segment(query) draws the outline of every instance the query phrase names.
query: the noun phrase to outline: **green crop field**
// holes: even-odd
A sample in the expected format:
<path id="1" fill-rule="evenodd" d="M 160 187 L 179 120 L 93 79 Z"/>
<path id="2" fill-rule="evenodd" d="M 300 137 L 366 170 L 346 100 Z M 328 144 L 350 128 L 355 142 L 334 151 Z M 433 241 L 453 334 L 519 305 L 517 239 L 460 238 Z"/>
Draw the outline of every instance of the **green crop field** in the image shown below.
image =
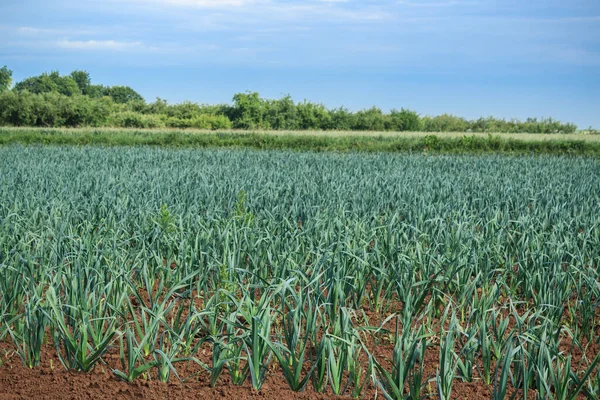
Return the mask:
<path id="1" fill-rule="evenodd" d="M 6 145 L 0 149 L 0 364 L 33 369 L 40 367 L 107 375 L 132 385 L 139 381 L 182 382 L 190 388 L 236 386 L 251 392 L 273 382 L 284 382 L 290 396 L 300 391 L 361 398 L 417 399 L 428 398 L 482 398 L 597 399 L 600 395 L 600 163 L 594 158 L 535 156 L 327 153 L 238 149 L 185 149 L 142 147 L 70 147 Z"/>

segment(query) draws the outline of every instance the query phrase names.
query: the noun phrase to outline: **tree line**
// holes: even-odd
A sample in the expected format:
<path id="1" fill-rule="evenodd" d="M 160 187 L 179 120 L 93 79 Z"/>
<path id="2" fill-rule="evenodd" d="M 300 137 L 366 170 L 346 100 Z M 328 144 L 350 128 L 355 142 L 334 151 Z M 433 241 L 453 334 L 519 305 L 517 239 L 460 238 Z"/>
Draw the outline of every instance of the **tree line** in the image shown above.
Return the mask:
<path id="1" fill-rule="evenodd" d="M 140 94 L 128 86 L 107 86 L 92 84 L 89 72 L 77 70 L 68 75 L 61 75 L 56 71 L 27 78 L 12 85 L 12 72 L 6 66 L 0 69 L 0 125 L 5 126 L 165 128 L 276 130 L 393 131 L 460 132 L 551 133 L 574 133 L 578 127 L 574 124 L 561 122 L 551 118 L 529 118 L 523 121 L 515 119 L 508 120 L 490 117 L 471 120 L 448 114 L 433 116 L 421 116 L 417 112 L 403 108 L 385 113 L 379 108 L 374 107 L 353 112 L 343 107 L 329 109 L 322 104 L 306 101 L 294 102 L 290 95 L 277 99 L 265 99 L 255 92 L 238 93 L 234 95 L 232 104 L 205 105 L 187 101 L 177 104 L 168 104 L 165 100 L 158 98 L 153 102 L 146 102 Z"/>

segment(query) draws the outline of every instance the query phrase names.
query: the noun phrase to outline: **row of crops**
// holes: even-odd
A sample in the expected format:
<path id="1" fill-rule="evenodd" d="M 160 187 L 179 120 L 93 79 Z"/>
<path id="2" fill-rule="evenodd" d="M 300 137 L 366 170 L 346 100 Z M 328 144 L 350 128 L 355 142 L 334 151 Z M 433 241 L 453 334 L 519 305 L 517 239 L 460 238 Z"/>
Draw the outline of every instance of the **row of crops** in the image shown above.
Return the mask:
<path id="1" fill-rule="evenodd" d="M 450 398 L 456 386 L 465 381 L 483 384 L 492 398 L 597 399 L 600 395 L 600 163 L 594 159 L 546 157 L 532 158 L 383 155 L 127 148 L 12 147 L 0 148 L 0 342 L 31 369 L 44 362 L 44 349 L 53 347 L 64 369 L 93 373 L 100 366 L 126 382 L 148 379 L 163 381 L 207 379 L 212 386 L 249 384 L 258 390 L 276 374 L 282 375 L 292 391 L 309 390 L 334 395 L 369 397 L 376 393 L 390 399 Z"/>

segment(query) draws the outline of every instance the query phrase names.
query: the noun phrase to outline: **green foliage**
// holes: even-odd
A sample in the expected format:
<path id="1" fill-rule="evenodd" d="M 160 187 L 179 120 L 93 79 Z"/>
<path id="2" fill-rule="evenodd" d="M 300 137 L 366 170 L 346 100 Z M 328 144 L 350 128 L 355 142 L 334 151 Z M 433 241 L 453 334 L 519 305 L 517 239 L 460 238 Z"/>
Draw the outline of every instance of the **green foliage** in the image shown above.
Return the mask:
<path id="1" fill-rule="evenodd" d="M 113 86 L 106 89 L 104 94 L 112 98 L 115 103 L 120 104 L 125 104 L 131 101 L 144 101 L 143 97 L 133 89 L 127 86 Z"/>
<path id="2" fill-rule="evenodd" d="M 90 85 L 91 87 L 91 81 L 90 74 L 86 71 L 76 70 L 71 73 L 70 76 L 77 84 L 82 94 L 89 95 Z"/>
<path id="3" fill-rule="evenodd" d="M 67 96 L 54 92 L 35 94 L 27 92 L 19 93 L 9 91 L 0 94 L 0 124 L 11 126 L 63 127 L 93 126 L 93 127 L 105 125 L 108 117 L 112 111 L 113 105 L 110 100 L 103 99 L 95 100 L 83 95 Z"/>
<path id="4" fill-rule="evenodd" d="M 3 66 L 0 70 L 0 93 L 10 89 L 10 88 L 12 84 L 12 71 L 5 66 Z"/>
<path id="5" fill-rule="evenodd" d="M 270 127 L 265 123 L 266 106 L 265 101 L 261 99 L 257 92 L 250 92 L 246 93 L 239 93 L 233 96 L 234 105 L 231 111 L 230 119 L 232 119 L 234 128 L 243 129 L 265 129 Z"/>
<path id="6" fill-rule="evenodd" d="M 348 131 L 354 129 L 355 124 L 354 122 L 355 118 L 354 114 L 344 107 L 339 107 L 341 108 L 334 109 L 330 111 L 331 119 L 331 129 L 339 130 L 344 131 Z"/>
<path id="7" fill-rule="evenodd" d="M 68 76 L 62 76 L 57 72 L 46 73 L 25 79 L 15 85 L 14 91 L 25 99 L 13 99 L 6 113 L 12 116 L 0 120 L 0 124 L 19 126 L 107 126 L 149 128 L 163 127 L 204 129 L 289 130 L 387 131 L 465 132 L 514 133 L 573 133 L 577 131 L 576 125 L 555 120 L 551 118 L 529 118 L 525 121 L 500 119 L 492 117 L 469 120 L 448 114 L 421 117 L 414 111 L 402 108 L 385 113 L 377 107 L 352 112 L 344 107 L 329 109 L 322 104 L 306 101 L 295 103 L 289 94 L 279 99 L 264 99 L 256 92 L 237 93 L 233 97 L 233 104 L 206 105 L 187 101 L 177 104 L 170 104 L 158 97 L 155 102 L 147 104 L 141 95 L 129 86 L 107 86 L 93 84 L 87 71 L 75 70 Z M 27 94 L 59 94 L 72 97 L 89 104 L 92 99 L 100 100 L 107 96 L 113 103 L 112 114 L 128 113 L 145 114 L 147 118 L 132 115 L 110 116 L 103 112 L 91 122 L 73 124 L 65 122 L 71 119 L 51 114 L 56 112 L 54 104 L 41 104 L 38 100 L 35 107 L 30 107 L 31 98 Z M 12 72 L 5 67 L 0 70 L 0 93 L 10 88 Z M 41 98 L 45 101 L 52 101 L 53 96 Z"/>
<path id="8" fill-rule="evenodd" d="M 324 105 L 305 101 L 296 105 L 296 113 L 297 123 L 293 129 L 308 130 L 325 130 L 330 129 L 333 125 L 331 115 Z"/>
<path id="9" fill-rule="evenodd" d="M 105 86 L 101 85 L 92 85 L 94 84 L 90 85 L 86 88 L 86 92 L 85 94 L 91 98 L 95 99 L 104 97 L 107 89 Z"/>
<path id="10" fill-rule="evenodd" d="M 56 71 L 49 73 L 45 73 L 39 76 L 28 78 L 16 84 L 14 88 L 17 92 L 23 92 L 25 91 L 36 94 L 49 93 L 57 92 L 66 96 L 71 96 L 82 93 L 76 81 L 68 76 L 62 76 Z"/>
<path id="11" fill-rule="evenodd" d="M 183 129 L 188 128 L 210 130 L 228 129 L 232 127 L 231 121 L 226 117 L 222 115 L 210 115 L 202 114 L 189 119 L 184 119 L 172 117 L 167 118 L 165 122 L 167 127 L 178 128 Z"/>
<path id="12" fill-rule="evenodd" d="M 373 107 L 372 108 L 359 111 L 355 114 L 354 123 L 352 129 L 362 131 L 385 131 L 385 123 L 383 114 L 380 108 Z"/>
<path id="13" fill-rule="evenodd" d="M 111 114 L 108 119 L 108 125 L 115 127 L 126 128 L 158 128 L 165 127 L 165 124 L 158 116 L 142 114 L 131 111 L 125 111 L 127 112 L 122 112 Z"/>
<path id="14" fill-rule="evenodd" d="M 44 144 L 79 145 L 83 144 L 121 146 L 142 145 L 199 148 L 207 147 L 214 148 L 241 148 L 307 151 L 414 153 L 455 154 L 501 154 L 524 155 L 539 154 L 600 156 L 600 142 L 579 140 L 572 138 L 544 140 L 515 137 L 492 136 L 484 137 L 469 135 L 470 148 L 465 148 L 465 137 L 444 137 L 444 135 L 374 137 L 358 135 L 307 135 L 297 134 L 275 135 L 268 133 L 256 133 L 250 134 L 230 132 L 205 133 L 167 130 L 142 131 L 138 129 L 123 129 L 118 131 L 103 129 L 87 129 L 73 130 L 0 127 L 0 145 L 40 143 Z"/>
<path id="15" fill-rule="evenodd" d="M 467 132 L 469 128 L 469 124 L 464 118 L 456 117 L 452 115 L 448 114 L 444 114 L 439 116 L 433 117 L 424 117 L 422 121 L 423 131 L 430 132 Z"/>
<path id="16" fill-rule="evenodd" d="M 386 120 L 386 130 L 391 131 L 409 131 L 416 132 L 422 129 L 421 121 L 419 116 L 416 112 L 402 108 L 400 111 L 394 110 L 396 109 L 391 110 L 388 120 Z"/>
<path id="17" fill-rule="evenodd" d="M 272 129 L 279 130 L 290 130 L 297 129 L 297 121 L 296 121 L 298 110 L 291 97 L 288 95 L 278 100 L 266 100 L 268 101 L 261 100 L 267 109 L 265 117 L 265 124 Z"/>
<path id="18" fill-rule="evenodd" d="M 160 98 L 156 98 L 155 102 L 151 103 L 148 103 L 146 106 L 145 112 L 151 114 L 155 114 L 168 115 L 167 111 L 169 108 L 168 102 L 165 100 Z"/>
<path id="19" fill-rule="evenodd" d="M 160 210 L 160 211 L 154 221 L 163 233 L 172 233 L 176 230 L 175 219 L 174 215 L 171 212 L 166 204 L 162 204 Z"/>

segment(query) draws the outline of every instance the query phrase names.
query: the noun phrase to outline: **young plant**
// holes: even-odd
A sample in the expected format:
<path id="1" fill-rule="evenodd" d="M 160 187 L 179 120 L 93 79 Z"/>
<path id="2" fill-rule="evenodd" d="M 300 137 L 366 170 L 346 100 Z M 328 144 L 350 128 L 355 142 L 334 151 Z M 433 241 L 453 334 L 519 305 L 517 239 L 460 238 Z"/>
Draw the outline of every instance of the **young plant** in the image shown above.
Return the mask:
<path id="1" fill-rule="evenodd" d="M 427 337 L 423 325 L 417 330 L 410 329 L 408 325 L 400 336 L 397 319 L 394 344 L 394 348 L 391 361 L 392 367 L 391 371 L 386 370 L 372 355 L 369 362 L 374 366 L 373 371 L 373 379 L 376 384 L 381 390 L 386 399 L 391 400 L 417 400 L 421 398 L 421 393 L 423 386 L 423 379 L 424 357 L 427 346 Z M 408 387 L 408 393 L 404 392 L 406 387 Z"/>
<path id="2" fill-rule="evenodd" d="M 349 382 L 351 385 L 351 396 L 354 398 L 361 398 L 363 392 L 369 380 L 369 377 L 372 376 L 372 365 L 370 362 L 366 371 L 362 363 L 361 357 L 364 351 L 363 347 L 358 341 L 357 337 L 353 337 L 350 346 L 350 353 L 348 357 L 348 362 Z"/>
<path id="3" fill-rule="evenodd" d="M 328 356 L 327 361 L 327 372 L 332 391 L 337 396 L 343 395 L 346 390 L 348 383 L 343 385 L 344 378 L 348 362 L 349 348 L 350 344 L 341 338 L 329 337 L 327 343 L 327 352 Z"/>
<path id="4" fill-rule="evenodd" d="M 77 309 L 79 318 L 76 324 L 71 323 L 68 327 L 53 286 L 47 291 L 47 299 L 50 310 L 50 317 L 55 323 L 54 342 L 59 359 L 66 368 L 85 372 L 89 372 L 107 351 L 117 332 L 117 320 L 115 316 L 108 316 L 100 318 L 101 324 L 97 324 L 98 318 L 94 319 L 90 313 L 79 308 Z M 75 306 L 62 306 L 66 308 Z"/>
<path id="5" fill-rule="evenodd" d="M 23 364 L 29 368 L 32 368 L 39 365 L 41 357 L 41 352 L 45 337 L 45 331 L 48 326 L 50 321 L 43 307 L 43 303 L 41 299 L 29 299 L 25 304 L 24 314 L 18 315 L 11 320 L 4 323 L 6 331 L 9 333 L 10 337 Z M 14 329 L 10 327 L 14 325 Z"/>
<path id="6" fill-rule="evenodd" d="M 520 349 L 514 349 L 513 341 L 509 340 L 505 349 L 503 358 L 497 363 L 495 371 L 495 376 L 493 392 L 492 396 L 494 400 L 502 400 L 506 399 L 508 381 L 511 374 L 511 365 L 515 356 Z"/>
<path id="7" fill-rule="evenodd" d="M 455 314 L 453 314 L 451 320 L 448 331 L 445 332 L 446 336 L 440 340 L 439 367 L 436 373 L 436 384 L 438 394 L 441 400 L 449 400 L 451 397 L 453 382 L 456 376 L 458 366 L 457 359 L 458 357 L 454 351 L 455 341 L 456 341 L 457 321 Z M 446 319 L 446 314 L 442 320 L 442 321 Z M 442 328 L 442 330 L 442 336 L 444 333 Z M 447 308 L 445 315 L 448 311 Z"/>
<path id="8" fill-rule="evenodd" d="M 271 313 L 269 307 L 262 312 L 260 316 L 253 316 L 251 323 L 250 333 L 248 337 L 248 342 L 244 341 L 245 350 L 248 356 L 248 361 L 249 371 L 252 383 L 252 387 L 256 390 L 260 390 L 265 381 L 268 368 L 272 355 L 269 344 L 269 340 L 271 327 Z"/>
<path id="9" fill-rule="evenodd" d="M 316 365 L 314 363 L 302 377 L 304 368 L 307 349 L 311 339 L 307 332 L 302 332 L 304 317 L 303 319 L 304 312 L 301 307 L 303 303 L 299 301 L 295 308 L 288 311 L 287 315 L 283 316 L 283 335 L 285 344 L 268 341 L 269 346 L 277 359 L 291 390 L 295 392 L 299 392 L 304 390 Z"/>
<path id="10" fill-rule="evenodd" d="M 328 354 L 327 347 L 328 349 L 328 340 L 326 336 L 324 336 L 319 340 L 313 339 L 313 350 L 310 357 L 311 363 L 315 366 L 311 376 L 312 384 L 314 391 L 318 393 L 324 392 L 327 386 L 328 377 L 327 376 L 328 364 L 327 360 Z"/>
<path id="11" fill-rule="evenodd" d="M 114 369 L 113 372 L 115 376 L 127 382 L 132 382 L 139 377 L 146 373 L 151 369 L 157 367 L 159 364 L 157 360 L 147 361 L 144 359 L 143 350 L 144 345 L 148 338 L 146 337 L 142 338 L 140 343 L 137 341 L 133 332 L 128 325 L 124 332 L 125 339 L 124 343 L 122 334 L 119 338 L 120 350 L 120 359 L 123 370 Z"/>

